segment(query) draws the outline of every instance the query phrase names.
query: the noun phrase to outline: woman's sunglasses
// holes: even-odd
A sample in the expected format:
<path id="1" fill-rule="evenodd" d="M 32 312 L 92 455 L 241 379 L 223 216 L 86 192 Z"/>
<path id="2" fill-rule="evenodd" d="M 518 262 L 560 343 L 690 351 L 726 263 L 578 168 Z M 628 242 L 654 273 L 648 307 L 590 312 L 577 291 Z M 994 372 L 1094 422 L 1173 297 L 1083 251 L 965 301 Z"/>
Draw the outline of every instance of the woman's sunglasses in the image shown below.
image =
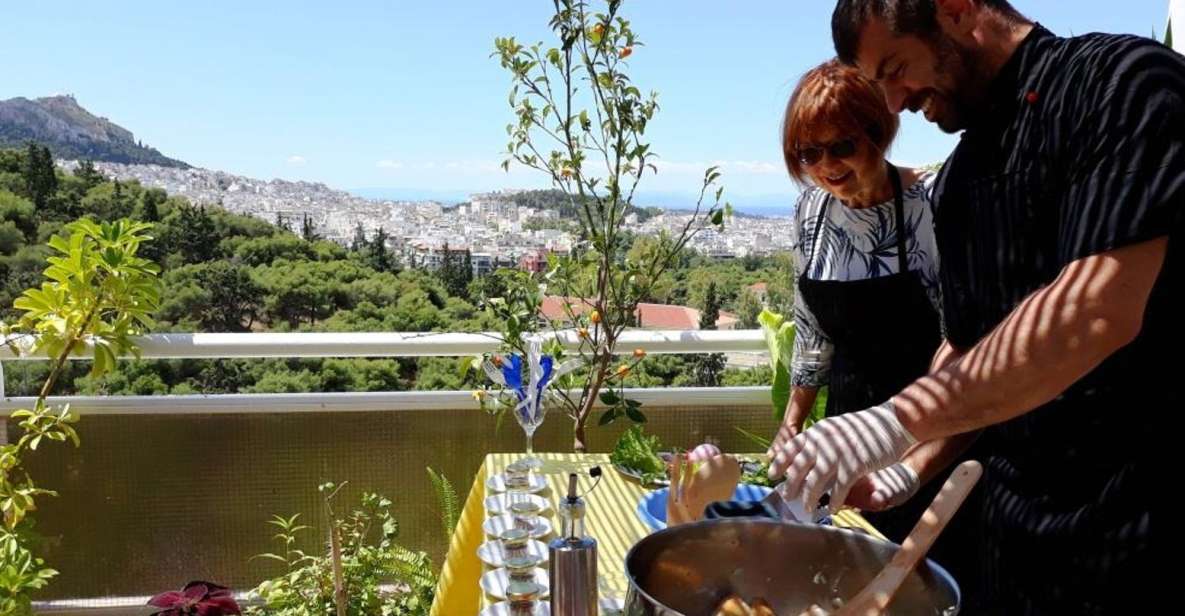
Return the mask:
<path id="1" fill-rule="evenodd" d="M 820 162 L 823 158 L 825 153 L 836 159 L 844 159 L 850 157 L 856 153 L 856 141 L 850 138 L 835 141 L 829 144 L 817 146 L 812 146 L 798 149 L 797 153 L 799 161 L 806 166 L 812 166 Z"/>

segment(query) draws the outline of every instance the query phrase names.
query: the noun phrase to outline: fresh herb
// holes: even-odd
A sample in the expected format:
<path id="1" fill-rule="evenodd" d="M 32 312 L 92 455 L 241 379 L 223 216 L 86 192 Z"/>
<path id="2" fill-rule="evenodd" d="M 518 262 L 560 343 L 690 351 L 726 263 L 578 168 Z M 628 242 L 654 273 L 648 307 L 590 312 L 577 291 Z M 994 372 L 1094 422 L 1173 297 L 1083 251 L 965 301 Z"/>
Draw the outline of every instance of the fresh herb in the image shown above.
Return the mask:
<path id="1" fill-rule="evenodd" d="M 658 437 L 644 434 L 641 425 L 634 425 L 627 429 L 618 440 L 610 456 L 610 461 L 614 464 L 641 474 L 643 484 L 649 484 L 666 478 L 666 464 L 658 454 L 662 450 L 662 446 Z"/>
<path id="2" fill-rule="evenodd" d="M 769 457 L 763 454 L 759 456 L 755 456 L 756 464 L 742 464 L 743 473 L 740 482 L 744 483 L 768 487 L 772 487 L 781 482 L 781 477 L 777 481 L 769 479 L 768 474 L 770 463 Z M 758 435 L 736 426 L 736 430 L 762 450 L 768 450 L 772 443 L 770 439 Z"/>

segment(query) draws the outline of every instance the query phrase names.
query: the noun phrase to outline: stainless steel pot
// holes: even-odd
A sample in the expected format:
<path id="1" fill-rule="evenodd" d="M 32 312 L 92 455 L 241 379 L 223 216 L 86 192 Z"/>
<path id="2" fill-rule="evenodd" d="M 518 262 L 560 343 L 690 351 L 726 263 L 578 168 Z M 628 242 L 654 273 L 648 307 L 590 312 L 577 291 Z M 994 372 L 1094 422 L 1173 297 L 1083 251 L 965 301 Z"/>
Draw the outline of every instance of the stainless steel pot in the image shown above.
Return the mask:
<path id="1" fill-rule="evenodd" d="M 852 598 L 889 562 L 898 546 L 865 535 L 829 527 L 797 524 L 761 518 L 729 518 L 704 521 L 667 528 L 645 537 L 630 549 L 625 564 L 630 585 L 625 612 L 628 616 L 709 616 L 730 593 L 749 601 L 760 597 L 768 600 L 779 616 L 796 616 L 812 604 L 833 608 L 832 598 Z M 948 573 L 929 560 L 904 583 L 887 613 L 891 615 L 951 616 L 958 613 L 960 602 L 958 586 Z"/>

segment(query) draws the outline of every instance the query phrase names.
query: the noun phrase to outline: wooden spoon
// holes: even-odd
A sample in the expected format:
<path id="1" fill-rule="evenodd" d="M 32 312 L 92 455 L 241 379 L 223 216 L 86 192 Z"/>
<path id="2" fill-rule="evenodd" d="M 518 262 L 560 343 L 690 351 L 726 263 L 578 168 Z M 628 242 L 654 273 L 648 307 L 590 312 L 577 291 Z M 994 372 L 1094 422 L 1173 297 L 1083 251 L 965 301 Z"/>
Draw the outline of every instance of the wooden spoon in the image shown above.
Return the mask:
<path id="1" fill-rule="evenodd" d="M 956 468 L 895 555 L 880 573 L 851 600 L 836 612 L 833 616 L 877 616 L 884 613 L 895 595 L 909 575 L 922 560 L 937 538 L 963 503 L 983 473 L 981 464 L 974 461 L 966 461 Z M 799 616 L 825 616 L 833 613 L 813 604 Z"/>

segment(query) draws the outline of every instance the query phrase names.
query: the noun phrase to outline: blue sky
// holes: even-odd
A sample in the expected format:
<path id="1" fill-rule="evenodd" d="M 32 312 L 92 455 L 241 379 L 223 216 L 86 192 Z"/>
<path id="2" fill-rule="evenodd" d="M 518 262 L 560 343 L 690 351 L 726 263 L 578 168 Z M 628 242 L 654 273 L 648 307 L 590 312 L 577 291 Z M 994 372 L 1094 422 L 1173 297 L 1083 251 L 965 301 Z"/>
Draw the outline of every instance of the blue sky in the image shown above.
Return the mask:
<path id="1" fill-rule="evenodd" d="M 513 35 L 524 41 L 546 40 L 549 0 L 460 0 L 436 2 L 361 0 L 324 1 L 206 0 L 202 2 L 65 0 L 57 2 L 9 2 L 0 25 L 0 57 L 5 58 L 0 98 L 71 93 L 92 112 L 111 118 L 166 154 L 200 166 L 256 177 L 317 180 L 338 188 L 384 188 L 388 194 L 452 196 L 473 190 L 544 185 L 542 177 L 524 170 L 507 175 L 498 168 L 510 114 L 506 101 L 509 79 L 490 56 L 494 36 Z M 659 90 L 662 110 L 647 134 L 667 166 L 643 185 L 653 195 L 691 192 L 707 164 L 722 163 L 728 195 L 740 206 L 788 203 L 796 192 L 781 167 L 777 131 L 783 106 L 798 76 L 832 54 L 828 25 L 832 2 L 825 0 L 627 0 L 625 12 L 646 44 L 630 58 L 634 81 L 644 90 Z M 1146 34 L 1163 31 L 1168 0 L 1013 0 L 1020 9 L 1060 34 L 1106 31 Z M 943 159 L 955 141 L 908 113 L 892 158 L 901 163 L 925 163 Z"/>

